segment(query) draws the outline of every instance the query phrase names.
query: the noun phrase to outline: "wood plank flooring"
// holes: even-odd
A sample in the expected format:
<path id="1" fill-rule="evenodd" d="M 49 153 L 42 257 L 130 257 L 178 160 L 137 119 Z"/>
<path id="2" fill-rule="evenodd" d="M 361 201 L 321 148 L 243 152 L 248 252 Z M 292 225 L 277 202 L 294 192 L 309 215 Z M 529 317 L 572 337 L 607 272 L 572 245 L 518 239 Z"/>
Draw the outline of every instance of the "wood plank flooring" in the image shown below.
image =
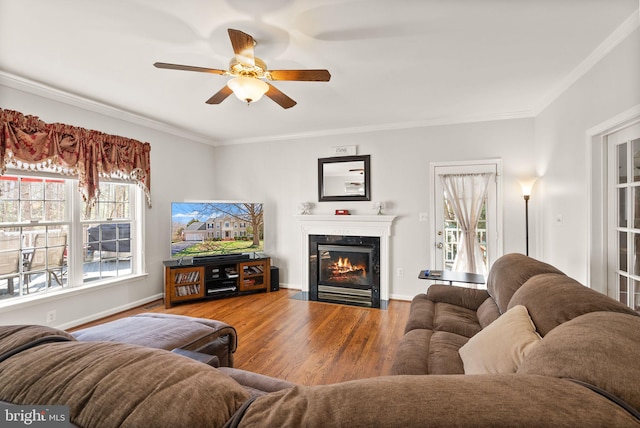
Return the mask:
<path id="1" fill-rule="evenodd" d="M 235 356 L 235 367 L 305 385 L 319 385 L 389 374 L 394 356 L 408 317 L 410 302 L 391 300 L 387 310 L 372 309 L 318 302 L 303 301 L 290 298 L 298 291 L 283 289 L 277 292 L 255 294 L 247 296 L 177 305 L 167 310 L 161 301 L 127 311 L 80 327 L 98 324 L 122 317 L 144 312 L 158 312 L 221 320 L 233 326 L 237 329 L 239 344 Z"/>

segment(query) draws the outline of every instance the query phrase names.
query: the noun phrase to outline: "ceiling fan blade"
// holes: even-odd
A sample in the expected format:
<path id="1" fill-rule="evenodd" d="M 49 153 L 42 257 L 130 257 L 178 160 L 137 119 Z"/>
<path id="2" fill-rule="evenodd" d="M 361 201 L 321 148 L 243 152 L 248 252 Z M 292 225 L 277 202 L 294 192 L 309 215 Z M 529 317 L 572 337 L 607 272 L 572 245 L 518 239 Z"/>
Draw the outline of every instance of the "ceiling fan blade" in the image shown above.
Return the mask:
<path id="1" fill-rule="evenodd" d="M 175 64 L 159 62 L 152 64 L 158 68 L 179 70 L 190 71 L 203 72 L 222 75 L 228 72 L 224 70 L 192 66 Z"/>
<path id="2" fill-rule="evenodd" d="M 265 95 L 270 98 L 282 107 L 282 108 L 287 109 L 292 107 L 296 105 L 297 103 L 274 86 L 267 82 L 269 88 Z"/>
<path id="3" fill-rule="evenodd" d="M 329 81 L 331 76 L 328 70 L 320 69 L 311 69 L 307 70 L 269 70 L 272 80 L 304 81 Z"/>
<path id="4" fill-rule="evenodd" d="M 223 101 L 230 95 L 234 92 L 226 85 L 221 89 L 209 99 L 205 102 L 208 104 L 219 104 Z"/>
<path id="5" fill-rule="evenodd" d="M 239 30 L 232 29 L 228 29 L 228 32 L 231 42 L 237 61 L 242 64 L 251 65 L 251 66 L 255 65 L 254 54 L 254 50 L 255 42 L 252 36 Z"/>

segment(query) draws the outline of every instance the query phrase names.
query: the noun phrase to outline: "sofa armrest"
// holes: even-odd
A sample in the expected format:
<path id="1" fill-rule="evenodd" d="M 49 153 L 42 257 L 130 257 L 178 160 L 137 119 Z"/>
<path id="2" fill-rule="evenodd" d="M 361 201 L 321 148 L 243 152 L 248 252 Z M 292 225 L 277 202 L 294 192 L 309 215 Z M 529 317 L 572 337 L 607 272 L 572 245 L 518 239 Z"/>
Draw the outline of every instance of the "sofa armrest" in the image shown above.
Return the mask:
<path id="1" fill-rule="evenodd" d="M 504 375 L 444 375 L 379 377 L 335 384 L 310 387 L 299 386 L 259 397 L 249 406 L 239 422 L 238 427 L 276 426 L 281 427 L 300 427 L 342 426 L 357 427 L 386 426 L 418 427 L 431 426 L 436 427 L 523 426 L 548 427 L 571 426 L 589 427 L 606 426 L 638 426 L 638 420 L 616 403 L 584 387 L 567 380 L 545 376 L 508 374 Z"/>
<path id="2" fill-rule="evenodd" d="M 232 378 L 241 385 L 249 392 L 253 395 L 263 395 L 267 393 L 278 391 L 296 386 L 296 384 L 280 379 L 256 373 L 229 367 L 220 367 L 219 370 Z"/>
<path id="3" fill-rule="evenodd" d="M 490 296 L 486 290 L 469 288 L 442 284 L 434 284 L 429 287 L 426 294 L 427 298 L 435 302 L 447 303 L 458 306 L 464 307 L 471 310 L 477 310 L 480 305 Z"/>

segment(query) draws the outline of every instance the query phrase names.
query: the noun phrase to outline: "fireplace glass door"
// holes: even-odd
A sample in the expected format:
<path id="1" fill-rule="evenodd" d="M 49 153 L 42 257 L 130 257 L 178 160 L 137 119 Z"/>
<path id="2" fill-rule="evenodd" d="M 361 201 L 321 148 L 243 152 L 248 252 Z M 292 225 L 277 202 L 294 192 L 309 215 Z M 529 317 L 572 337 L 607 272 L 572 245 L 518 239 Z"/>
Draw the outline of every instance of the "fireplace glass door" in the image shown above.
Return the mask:
<path id="1" fill-rule="evenodd" d="M 380 237 L 325 235 L 309 235 L 309 300 L 320 301 L 353 305 L 380 308 Z"/>

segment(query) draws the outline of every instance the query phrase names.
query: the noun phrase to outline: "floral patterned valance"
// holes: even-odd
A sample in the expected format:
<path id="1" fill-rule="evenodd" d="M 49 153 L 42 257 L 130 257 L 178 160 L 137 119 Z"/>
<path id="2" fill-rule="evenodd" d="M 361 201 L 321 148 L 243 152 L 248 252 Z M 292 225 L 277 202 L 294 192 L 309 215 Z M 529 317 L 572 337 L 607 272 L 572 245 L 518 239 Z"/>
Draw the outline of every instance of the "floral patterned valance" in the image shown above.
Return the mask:
<path id="1" fill-rule="evenodd" d="M 5 174 L 7 165 L 13 165 L 28 169 L 41 169 L 54 170 L 62 174 L 78 176 L 79 189 L 90 208 L 98 197 L 100 177 L 118 177 L 123 180 L 132 181 L 141 186 L 147 197 L 147 202 L 151 207 L 150 192 L 150 144 L 127 138 L 105 134 L 100 132 L 58 123 L 46 124 L 37 117 L 9 110 L 0 109 L 0 175 Z"/>

